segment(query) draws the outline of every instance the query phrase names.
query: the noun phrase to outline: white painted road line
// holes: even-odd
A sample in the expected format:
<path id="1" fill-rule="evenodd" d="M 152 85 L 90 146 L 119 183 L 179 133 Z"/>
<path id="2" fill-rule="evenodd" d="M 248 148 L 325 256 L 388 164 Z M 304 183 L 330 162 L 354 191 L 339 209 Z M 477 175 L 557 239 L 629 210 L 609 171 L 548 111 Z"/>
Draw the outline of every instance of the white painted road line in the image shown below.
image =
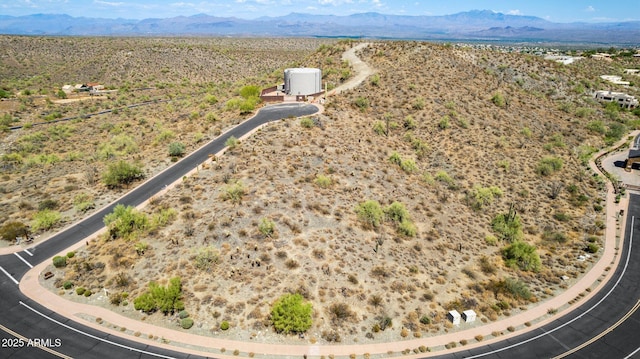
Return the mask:
<path id="1" fill-rule="evenodd" d="M 0 266 L 0 271 L 1 271 L 8 277 L 17 285 L 19 285 L 19 282 L 8 273 L 5 269 Z"/>
<path id="2" fill-rule="evenodd" d="M 632 216 L 631 221 L 631 229 L 629 237 L 629 248 L 625 262 L 621 273 L 612 287 L 598 302 L 579 315 L 559 326 L 554 328 L 549 331 L 544 331 L 543 333 L 528 339 L 499 349 L 467 357 L 465 359 L 473 359 L 496 354 L 503 351 L 523 345 L 548 335 L 569 325 L 586 315 L 596 308 L 607 299 L 610 294 L 615 290 L 625 274 L 631 257 L 633 241 L 635 216 Z M 562 358 L 561 354 L 558 358 Z"/>
<path id="3" fill-rule="evenodd" d="M 121 344 L 89 334 L 52 318 L 47 316 L 33 308 L 21 301 L 18 303 L 35 313 L 50 321 L 75 332 L 96 340 L 115 346 L 139 353 L 160 358 L 170 359 L 174 359 L 174 357 L 167 356 L 160 354 L 138 349 Z"/>
<path id="4" fill-rule="evenodd" d="M 28 254 L 28 255 L 32 257 L 33 255 L 28 249 L 24 249 L 24 252 Z"/>
<path id="5" fill-rule="evenodd" d="M 15 256 L 16 256 L 21 260 L 28 266 L 31 268 L 33 268 L 33 265 L 32 265 L 28 262 L 16 252 L 14 252 Z"/>
<path id="6" fill-rule="evenodd" d="M 625 359 L 629 359 L 631 358 L 640 351 L 640 347 L 633 352 L 624 358 Z"/>

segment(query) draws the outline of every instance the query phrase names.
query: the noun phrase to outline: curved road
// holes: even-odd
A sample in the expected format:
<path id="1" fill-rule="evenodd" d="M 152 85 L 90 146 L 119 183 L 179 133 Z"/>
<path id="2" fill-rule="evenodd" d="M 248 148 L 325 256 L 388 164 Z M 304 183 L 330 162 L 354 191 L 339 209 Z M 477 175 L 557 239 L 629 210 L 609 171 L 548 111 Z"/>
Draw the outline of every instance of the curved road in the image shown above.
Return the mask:
<path id="1" fill-rule="evenodd" d="M 631 193 L 628 207 L 624 243 L 621 254 L 621 260 L 612 278 L 597 294 L 580 306 L 552 322 L 546 325 L 521 335 L 480 348 L 440 356 L 436 358 L 617 358 L 640 358 L 640 195 Z"/>
<path id="2" fill-rule="evenodd" d="M 243 122 L 197 150 L 172 166 L 135 188 L 116 201 L 94 213 L 87 218 L 63 230 L 47 240 L 21 252 L 5 255 L 0 257 L 0 302 L 0 358 L 48 358 L 54 354 L 17 341 L 10 331 L 29 339 L 39 338 L 51 340 L 47 344 L 53 350 L 72 357 L 93 358 L 130 358 L 134 353 L 136 357 L 152 357 L 151 354 L 138 353 L 98 339 L 105 338 L 112 342 L 144 351 L 151 351 L 147 346 L 118 338 L 111 338 L 107 335 L 78 324 L 68 319 L 60 317 L 27 298 L 18 289 L 18 282 L 31 267 L 44 261 L 50 261 L 52 256 L 81 241 L 103 228 L 103 218 L 118 204 L 136 206 L 144 202 L 173 182 L 178 180 L 208 159 L 210 154 L 215 154 L 224 149 L 226 140 L 232 136 L 240 138 L 266 123 L 284 118 L 310 115 L 318 112 L 318 107 L 306 104 L 292 103 L 264 107 L 253 117 Z M 193 357 L 178 353 L 168 353 L 164 350 L 153 348 L 153 353 L 161 353 L 170 357 Z M 70 327 L 68 328 L 44 318 L 29 308 L 51 316 L 59 322 Z M 80 335 L 71 328 L 77 328 L 94 336 L 90 337 Z M 60 339 L 57 349 L 55 339 Z"/>

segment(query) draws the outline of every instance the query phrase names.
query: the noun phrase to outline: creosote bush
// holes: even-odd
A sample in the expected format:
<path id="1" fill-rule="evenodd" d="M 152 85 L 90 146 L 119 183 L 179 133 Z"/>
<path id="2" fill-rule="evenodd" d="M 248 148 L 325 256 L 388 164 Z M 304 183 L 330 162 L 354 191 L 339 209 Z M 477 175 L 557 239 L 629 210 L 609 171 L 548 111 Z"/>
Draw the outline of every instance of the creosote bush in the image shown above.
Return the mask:
<path id="1" fill-rule="evenodd" d="M 494 201 L 495 197 L 500 197 L 503 193 L 499 187 L 495 186 L 486 187 L 482 187 L 479 185 L 474 185 L 472 189 L 467 192 L 466 197 L 467 202 L 473 209 L 478 210 L 482 209 L 485 206 L 490 204 Z"/>
<path id="2" fill-rule="evenodd" d="M 185 151 L 185 146 L 183 143 L 179 142 L 174 142 L 169 145 L 169 155 L 173 157 L 180 157 L 184 155 Z"/>
<path id="3" fill-rule="evenodd" d="M 109 231 L 109 236 L 113 239 L 120 238 L 129 239 L 136 232 L 146 230 L 149 226 L 149 222 L 147 216 L 132 206 L 126 206 L 119 204 L 114 208 L 113 212 L 104 217 L 104 222 Z"/>
<path id="4" fill-rule="evenodd" d="M 368 200 L 356 206 L 356 213 L 359 219 L 362 223 L 365 228 L 376 229 L 381 225 L 383 219 L 384 213 L 382 208 L 378 202 L 374 200 Z"/>
<path id="5" fill-rule="evenodd" d="M 275 224 L 274 222 L 267 218 L 262 218 L 261 222 L 259 224 L 258 228 L 260 233 L 266 237 L 272 237 L 275 231 Z"/>
<path id="6" fill-rule="evenodd" d="M 153 281 L 149 283 L 149 287 L 146 292 L 134 299 L 134 309 L 148 313 L 152 313 L 158 310 L 162 311 L 165 315 L 176 311 L 180 311 L 184 309 L 184 305 L 181 300 L 182 294 L 182 289 L 180 277 L 175 277 L 170 279 L 168 286 L 164 287 L 159 285 Z"/>
<path id="7" fill-rule="evenodd" d="M 144 173 L 141 166 L 137 164 L 131 164 L 125 161 L 121 160 L 117 162 L 110 164 L 107 170 L 102 177 L 103 183 L 109 188 L 116 188 L 122 185 L 126 185 L 136 180 L 144 178 Z"/>
<path id="8" fill-rule="evenodd" d="M 231 184 L 224 187 L 222 191 L 221 198 L 226 201 L 230 201 L 232 203 L 236 204 L 240 204 L 245 193 L 245 190 L 241 182 L 236 182 Z"/>
<path id="9" fill-rule="evenodd" d="M 291 333 L 303 333 L 311 327 L 312 323 L 312 306 L 310 302 L 305 302 L 303 296 L 297 293 L 295 294 L 286 294 L 280 297 L 273 305 L 271 312 L 271 320 L 277 332 L 286 334 Z"/>
<path id="10" fill-rule="evenodd" d="M 563 164 L 562 158 L 547 156 L 540 160 L 536 168 L 536 173 L 543 176 L 548 176 L 561 169 Z"/>

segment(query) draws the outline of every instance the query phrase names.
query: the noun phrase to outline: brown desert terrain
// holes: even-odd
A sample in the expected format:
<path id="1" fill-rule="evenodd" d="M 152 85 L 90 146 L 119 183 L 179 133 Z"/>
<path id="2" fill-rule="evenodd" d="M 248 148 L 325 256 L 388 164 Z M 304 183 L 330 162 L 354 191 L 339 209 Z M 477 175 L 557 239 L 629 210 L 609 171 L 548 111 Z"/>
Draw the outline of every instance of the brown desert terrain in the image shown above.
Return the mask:
<path id="1" fill-rule="evenodd" d="M 358 87 L 328 96 L 321 115 L 274 122 L 241 142 L 141 210 L 152 223 L 122 237 L 105 234 L 67 260 L 66 268 L 52 268 L 57 279 L 43 284 L 71 300 L 105 306 L 133 318 L 179 328 L 178 315 L 145 314 L 133 309 L 133 299 L 144 293 L 150 280 L 166 285 L 173 276 L 182 279 L 182 300 L 198 334 L 268 342 L 315 343 L 365 343 L 424 337 L 455 330 L 446 317 L 448 310 L 475 310 L 480 325 L 524 310 L 563 291 L 588 270 L 598 257 L 604 231 L 604 179 L 594 175 L 586 163 L 590 155 L 640 126 L 638 114 L 594 102 L 589 91 L 612 88 L 598 76 L 638 65 L 630 58 L 619 57 L 610 62 L 587 58 L 566 66 L 533 55 L 507 52 L 499 49 L 416 42 L 374 42 L 356 54 L 375 71 Z M 54 207 L 64 218 L 39 235 L 44 237 L 122 194 L 128 187 L 108 188 L 100 179 L 109 164 L 119 159 L 139 162 L 147 178 L 172 163 L 166 147 L 175 140 L 185 143 L 186 153 L 247 116 L 227 105 L 247 85 L 267 87 L 281 81 L 281 70 L 291 65 L 321 68 L 330 87 L 339 86 L 354 74 L 340 56 L 355 43 L 316 40 L 140 39 L 78 39 L 83 57 L 109 66 L 69 67 L 83 62 L 76 58 L 61 60 L 65 39 L 2 37 L 0 41 L 13 48 L 3 60 L 3 78 L 16 79 L 2 87 L 31 87 L 31 93 L 2 103 L 2 110 L 26 128 L 3 133 L 2 219 L 28 223 L 39 210 Z M 284 293 L 299 293 L 313 305 L 313 324 L 304 337 L 276 334 L 269 316 L 273 303 Z M 95 78 L 119 90 L 105 99 L 54 104 L 49 83 L 61 84 Z M 119 107 L 117 112 L 58 124 L 32 126 L 46 114 L 80 115 Z M 31 81 L 27 74 L 42 71 L 35 59 L 49 53 L 51 74 Z M 158 103 L 127 110 L 123 106 L 151 100 Z M 75 295 L 78 287 L 89 289 L 93 296 Z M 16 50 L 31 41 L 30 52 Z M 83 212 L 78 203 L 92 202 Z M 623 90 L 637 96 L 635 86 Z"/>

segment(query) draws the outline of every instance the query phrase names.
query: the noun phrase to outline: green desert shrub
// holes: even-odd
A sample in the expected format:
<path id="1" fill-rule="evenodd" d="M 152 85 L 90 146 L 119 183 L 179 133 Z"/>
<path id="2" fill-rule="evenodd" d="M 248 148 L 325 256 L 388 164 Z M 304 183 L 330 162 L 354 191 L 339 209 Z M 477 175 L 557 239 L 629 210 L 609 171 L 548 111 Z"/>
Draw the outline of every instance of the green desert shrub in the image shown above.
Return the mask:
<path id="1" fill-rule="evenodd" d="M 501 92 L 497 92 L 492 96 L 491 100 L 496 106 L 501 107 L 505 107 L 506 105 L 506 101 L 504 97 Z"/>
<path id="2" fill-rule="evenodd" d="M 586 249 L 587 252 L 592 253 L 597 253 L 599 250 L 599 245 L 595 243 L 588 243 Z"/>
<path id="3" fill-rule="evenodd" d="M 397 229 L 399 233 L 408 237 L 414 237 L 417 233 L 417 228 L 413 222 L 407 219 L 405 219 L 398 225 Z"/>
<path id="4" fill-rule="evenodd" d="M 223 188 L 221 196 L 223 200 L 227 201 L 227 200 L 235 204 L 240 204 L 245 193 L 245 190 L 241 182 L 235 182 L 228 185 Z"/>
<path id="5" fill-rule="evenodd" d="M 259 224 L 258 228 L 260 233 L 266 237 L 270 237 L 274 234 L 275 230 L 275 223 L 269 219 L 267 218 L 262 218 L 261 222 Z"/>
<path id="6" fill-rule="evenodd" d="M 305 117 L 300 120 L 300 125 L 304 128 L 313 128 L 315 124 L 314 125 L 314 121 L 311 118 L 307 117 Z"/>
<path id="7" fill-rule="evenodd" d="M 220 325 L 220 329 L 224 331 L 228 330 L 230 327 L 230 325 L 228 321 L 222 321 Z"/>
<path id="8" fill-rule="evenodd" d="M 355 210 L 358 218 L 365 228 L 370 228 L 374 229 L 380 226 L 384 217 L 384 212 L 381 206 L 378 201 L 372 200 L 368 200 L 357 205 Z"/>
<path id="9" fill-rule="evenodd" d="M 230 136 L 225 142 L 225 146 L 226 146 L 231 150 L 235 149 L 239 144 L 240 142 L 236 137 L 232 136 Z"/>
<path id="10" fill-rule="evenodd" d="M 271 311 L 271 320 L 276 331 L 280 333 L 303 333 L 311 327 L 312 323 L 312 306 L 310 302 L 305 302 L 302 296 L 298 293 L 294 294 L 286 294 L 280 297 L 273 305 Z"/>
<path id="11" fill-rule="evenodd" d="M 117 204 L 114 209 L 113 212 L 105 216 L 103 221 L 108 229 L 110 237 L 114 239 L 117 238 L 129 239 L 135 232 L 147 229 L 149 225 L 149 221 L 146 215 L 135 208 L 131 206 L 125 206 L 122 204 Z"/>
<path id="12" fill-rule="evenodd" d="M 192 318 L 187 318 L 189 317 L 181 319 L 180 324 L 181 322 L 181 327 L 184 329 L 189 329 L 193 326 L 194 322 Z"/>
<path id="13" fill-rule="evenodd" d="M 84 287 L 79 287 L 77 288 L 76 289 L 76 294 L 79 295 L 83 295 L 86 290 Z"/>
<path id="14" fill-rule="evenodd" d="M 315 179 L 314 182 L 316 185 L 322 188 L 327 188 L 331 186 L 332 184 L 332 179 L 329 177 L 324 175 L 318 174 Z"/>
<path id="15" fill-rule="evenodd" d="M 215 264 L 219 261 L 219 253 L 217 249 L 213 247 L 204 247 L 199 250 L 194 259 L 194 265 L 197 269 L 207 271 Z"/>
<path id="16" fill-rule="evenodd" d="M 386 208 L 385 208 L 384 212 L 387 218 L 392 221 L 399 223 L 404 220 L 409 218 L 409 214 L 405 206 L 401 202 L 394 202 Z"/>
<path id="17" fill-rule="evenodd" d="M 15 241 L 19 237 L 24 237 L 28 235 L 29 231 L 26 225 L 21 222 L 15 221 L 6 221 L 0 228 L 0 238 L 7 241 Z"/>
<path id="18" fill-rule="evenodd" d="M 56 256 L 54 257 L 53 258 L 53 265 L 57 268 L 61 268 L 66 266 L 67 262 L 67 257 L 63 256 Z"/>
<path id="19" fill-rule="evenodd" d="M 467 191 L 466 198 L 467 202 L 473 209 L 478 210 L 482 209 L 483 207 L 492 203 L 495 197 L 500 197 L 503 193 L 501 189 L 498 186 L 482 187 L 479 185 L 474 185 L 473 188 Z"/>
<path id="20" fill-rule="evenodd" d="M 149 283 L 149 286 L 146 292 L 134 299 L 134 309 L 148 313 L 152 313 L 156 311 L 162 311 L 165 315 L 176 311 L 180 311 L 184 309 L 184 305 L 181 300 L 182 294 L 182 289 L 180 277 L 175 277 L 170 279 L 169 283 L 166 287 L 159 285 L 153 281 Z"/>
<path id="21" fill-rule="evenodd" d="M 185 151 L 186 148 L 184 144 L 180 142 L 174 142 L 169 145 L 169 155 L 173 157 L 180 157 L 184 155 Z"/>
<path id="22" fill-rule="evenodd" d="M 543 176 L 548 176 L 561 169 L 563 165 L 563 162 L 561 158 L 548 156 L 540 160 L 536 168 L 536 173 Z"/>
<path id="23" fill-rule="evenodd" d="M 102 177 L 103 183 L 110 188 L 116 188 L 122 185 L 126 185 L 138 179 L 144 178 L 144 172 L 139 164 L 131 164 L 125 161 L 121 160 L 117 162 L 110 164 L 107 170 Z"/>
<path id="24" fill-rule="evenodd" d="M 67 280 L 67 281 L 64 282 L 63 285 L 62 285 L 65 290 L 68 290 L 72 288 L 73 287 L 73 283 L 72 282 Z"/>

